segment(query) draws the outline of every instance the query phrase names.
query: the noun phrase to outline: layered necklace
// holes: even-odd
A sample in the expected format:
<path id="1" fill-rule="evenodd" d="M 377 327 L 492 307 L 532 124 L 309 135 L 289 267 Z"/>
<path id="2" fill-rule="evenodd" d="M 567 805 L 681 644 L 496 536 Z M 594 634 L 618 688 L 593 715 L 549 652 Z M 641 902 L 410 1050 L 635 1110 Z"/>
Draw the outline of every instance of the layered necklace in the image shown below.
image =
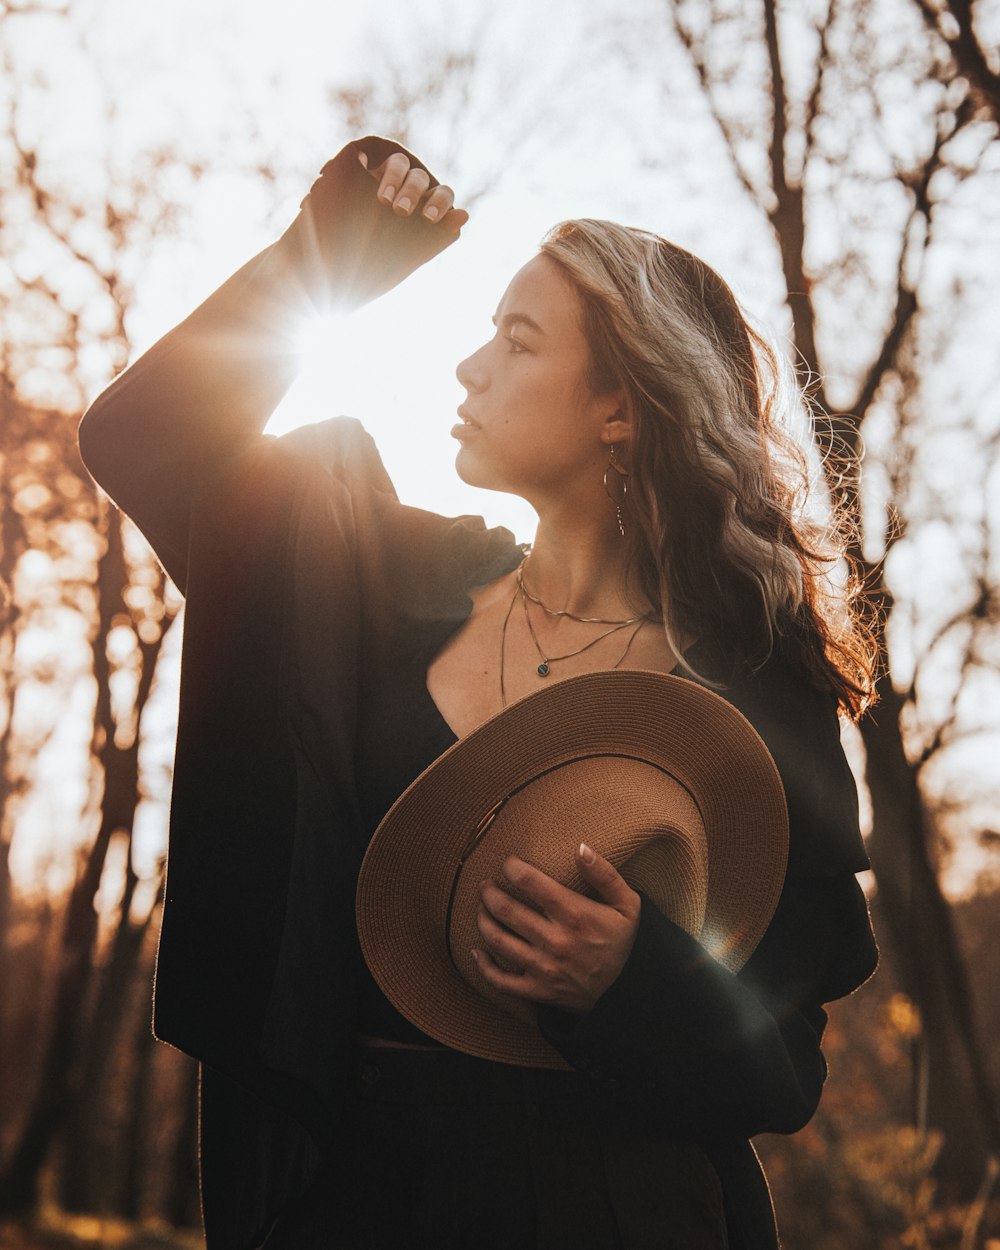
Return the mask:
<path id="1" fill-rule="evenodd" d="M 505 683 L 505 656 L 507 631 L 511 615 L 519 598 L 522 604 L 526 625 L 539 659 L 536 672 L 542 679 L 550 674 L 552 665 L 584 653 L 608 637 L 633 627 L 623 650 L 611 668 L 616 669 L 624 662 L 638 633 L 651 617 L 647 614 L 619 620 L 597 617 L 586 617 L 577 615 L 567 610 L 551 609 L 538 597 L 530 592 L 524 584 L 522 566 L 517 569 L 515 589 L 502 626 L 500 648 L 500 689 L 502 706 L 507 707 Z M 567 618 L 579 623 L 601 625 L 608 627 L 581 647 L 559 656 L 546 655 L 538 639 L 529 611 L 528 602 L 536 605 L 547 615 L 554 618 Z"/>

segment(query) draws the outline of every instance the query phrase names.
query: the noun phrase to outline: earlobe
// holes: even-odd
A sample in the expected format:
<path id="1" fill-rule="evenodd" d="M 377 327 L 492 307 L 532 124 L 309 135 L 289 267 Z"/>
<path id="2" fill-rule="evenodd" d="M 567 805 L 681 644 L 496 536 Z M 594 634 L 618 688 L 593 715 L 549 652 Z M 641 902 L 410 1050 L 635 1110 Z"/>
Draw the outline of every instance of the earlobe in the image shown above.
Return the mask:
<path id="1" fill-rule="evenodd" d="M 626 445 L 630 442 L 632 431 L 632 422 L 623 403 L 605 420 L 601 435 L 602 441 L 607 445 L 615 444 Z"/>

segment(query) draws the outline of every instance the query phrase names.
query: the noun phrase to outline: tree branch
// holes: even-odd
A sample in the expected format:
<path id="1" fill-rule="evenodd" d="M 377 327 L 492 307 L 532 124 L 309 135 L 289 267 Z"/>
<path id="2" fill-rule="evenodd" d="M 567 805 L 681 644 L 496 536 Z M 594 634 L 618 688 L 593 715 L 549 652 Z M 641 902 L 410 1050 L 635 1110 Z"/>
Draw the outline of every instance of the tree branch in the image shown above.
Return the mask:
<path id="1" fill-rule="evenodd" d="M 806 103 L 804 123 L 805 147 L 803 162 L 803 176 L 809 159 L 815 147 L 815 126 L 819 111 L 826 71 L 831 61 L 829 37 L 838 15 L 838 0 L 830 0 L 825 20 L 819 28 L 819 41 L 813 85 Z"/>
<path id="2" fill-rule="evenodd" d="M 948 45 L 960 74 L 968 80 L 977 97 L 976 107 L 985 108 L 994 122 L 1000 124 L 1000 74 L 991 67 L 975 33 L 972 0 L 943 0 L 937 5 L 929 0 L 914 0 L 926 24 L 938 34 Z M 949 17 L 954 25 L 950 31 L 942 21 L 942 16 Z"/>
<path id="3" fill-rule="evenodd" d="M 780 206 L 787 197 L 789 190 L 786 174 L 787 96 L 778 36 L 775 0 L 764 0 L 763 8 L 765 29 L 765 41 L 771 78 L 772 122 L 768 153 L 772 184 Z"/>
<path id="4" fill-rule="evenodd" d="M 930 195 L 930 184 L 935 174 L 943 167 L 942 152 L 947 143 L 972 119 L 972 107 L 966 100 L 955 112 L 952 124 L 939 130 L 932 149 L 922 166 L 915 174 L 907 175 L 900 171 L 900 180 L 913 195 L 913 207 L 905 229 L 897 270 L 895 312 L 879 351 L 863 379 L 852 407 L 859 424 L 863 421 L 886 375 L 895 367 L 900 348 L 919 308 L 916 284 L 911 285 L 907 276 L 911 261 L 911 250 L 915 224 L 922 219 L 924 225 L 921 248 L 925 255 L 931 243 L 934 204 Z"/>
<path id="5" fill-rule="evenodd" d="M 686 51 L 697 76 L 710 114 L 724 141 L 736 176 L 747 195 L 756 202 L 760 201 L 760 193 L 753 183 L 739 156 L 735 132 L 719 105 L 706 60 L 690 32 L 683 24 L 675 0 L 670 0 L 668 6 L 674 32 Z"/>

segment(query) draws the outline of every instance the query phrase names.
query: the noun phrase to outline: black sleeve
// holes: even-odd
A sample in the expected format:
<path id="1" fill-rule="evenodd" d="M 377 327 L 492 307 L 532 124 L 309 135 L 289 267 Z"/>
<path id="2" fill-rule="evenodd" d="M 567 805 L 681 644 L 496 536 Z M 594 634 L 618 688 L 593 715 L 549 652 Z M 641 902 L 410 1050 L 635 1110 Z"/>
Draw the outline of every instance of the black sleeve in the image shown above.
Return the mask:
<path id="1" fill-rule="evenodd" d="M 644 899 L 636 941 L 622 974 L 585 1017 L 543 1005 L 538 1011 L 541 1031 L 572 1066 L 632 1092 L 672 1130 L 699 1140 L 752 1136 L 762 1131 L 794 1133 L 812 1118 L 827 1071 L 820 1044 L 827 1017 L 822 1005 L 852 991 L 871 975 L 878 959 L 866 899 L 854 873 L 866 864 L 858 828 L 856 790 L 840 746 L 837 715 L 831 699 L 809 689 L 779 661 L 740 687 L 722 691 L 756 727 L 776 759 L 789 802 L 790 848 L 788 872 L 779 903 L 764 938 L 744 968 L 736 975 L 711 958 L 700 944 Z"/>
<path id="2" fill-rule="evenodd" d="M 862 983 L 874 970 L 876 955 L 864 896 L 854 877 L 816 879 L 787 886 L 771 926 L 752 961 L 736 976 L 710 957 L 701 945 L 644 899 L 636 943 L 621 975 L 586 1017 L 549 1007 L 539 1008 L 541 1031 L 571 1065 L 597 1079 L 619 1085 L 642 1100 L 670 1130 L 702 1141 L 731 1136 L 747 1138 L 761 1132 L 795 1132 L 813 1116 L 827 1071 L 819 1045 L 827 1018 L 821 1003 Z"/>
<path id="3" fill-rule="evenodd" d="M 291 226 L 278 241 L 245 265 L 185 320 L 150 349 L 97 399 L 82 420 L 79 435 L 81 454 L 91 474 L 145 534 L 170 575 L 185 588 L 190 507 L 194 494 L 255 441 L 295 376 L 297 330 L 312 311 L 334 308 L 349 310 L 383 293 L 454 240 L 456 236 L 417 217 L 403 218 L 375 200 L 373 181 L 357 160 L 363 150 L 373 168 L 401 145 L 373 136 L 350 144 L 325 166 Z"/>

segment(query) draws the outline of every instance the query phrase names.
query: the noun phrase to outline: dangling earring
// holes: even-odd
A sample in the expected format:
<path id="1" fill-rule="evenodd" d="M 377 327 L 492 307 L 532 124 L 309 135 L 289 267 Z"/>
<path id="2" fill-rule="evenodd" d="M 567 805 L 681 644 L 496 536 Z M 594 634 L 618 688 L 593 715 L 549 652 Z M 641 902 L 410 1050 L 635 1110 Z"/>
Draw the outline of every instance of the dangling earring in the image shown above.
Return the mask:
<path id="1" fill-rule="evenodd" d="M 610 458 L 604 474 L 604 484 L 607 495 L 615 505 L 618 526 L 621 536 L 625 537 L 622 509 L 626 504 L 629 472 L 617 461 L 615 446 L 612 442 L 610 446 Z"/>

